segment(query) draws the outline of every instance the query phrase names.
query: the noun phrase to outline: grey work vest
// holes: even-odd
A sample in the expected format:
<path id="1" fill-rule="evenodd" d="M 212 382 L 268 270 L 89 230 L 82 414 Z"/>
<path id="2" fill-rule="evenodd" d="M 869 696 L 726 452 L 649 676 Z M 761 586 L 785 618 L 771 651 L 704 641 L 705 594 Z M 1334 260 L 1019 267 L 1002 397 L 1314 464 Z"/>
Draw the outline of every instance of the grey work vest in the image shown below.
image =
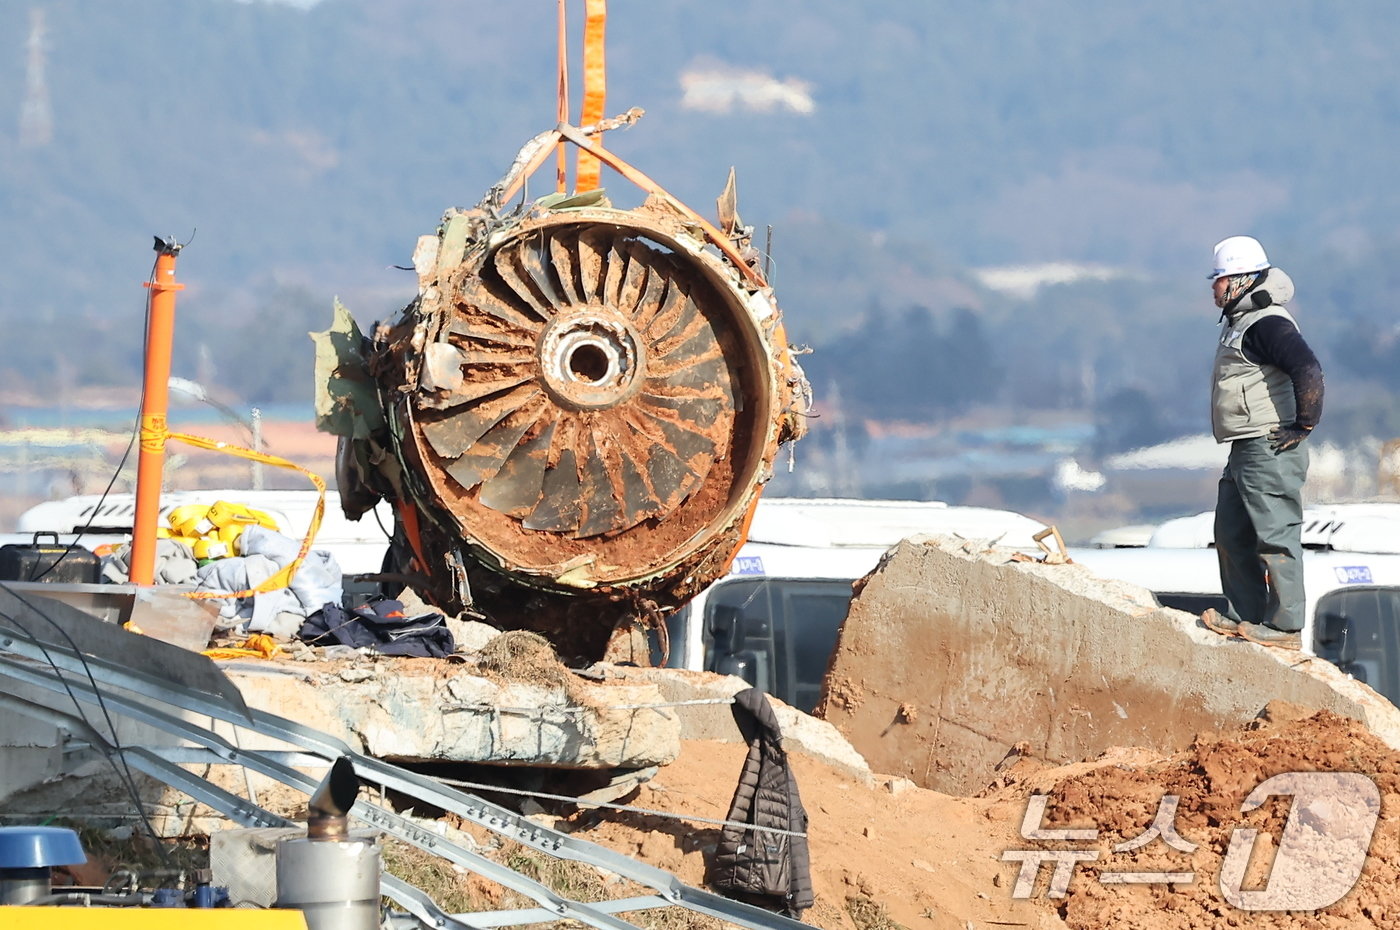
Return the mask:
<path id="1" fill-rule="evenodd" d="M 1215 357 L 1211 400 L 1213 434 L 1219 443 L 1263 436 L 1277 426 L 1294 422 L 1296 418 L 1296 404 L 1292 380 L 1286 372 L 1272 365 L 1257 365 L 1244 356 L 1242 344 L 1246 331 L 1256 322 L 1270 316 L 1282 316 L 1297 328 L 1296 320 L 1280 305 L 1247 312 L 1223 323 Z"/>

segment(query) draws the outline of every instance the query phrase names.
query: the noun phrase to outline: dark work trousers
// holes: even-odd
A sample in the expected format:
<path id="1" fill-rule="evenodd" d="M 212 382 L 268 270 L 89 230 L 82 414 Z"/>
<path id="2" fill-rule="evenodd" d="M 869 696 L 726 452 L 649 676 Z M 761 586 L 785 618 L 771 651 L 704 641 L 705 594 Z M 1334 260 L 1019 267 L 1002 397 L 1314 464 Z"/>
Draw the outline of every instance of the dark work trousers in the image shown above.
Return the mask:
<path id="1" fill-rule="evenodd" d="M 1229 618 L 1268 625 L 1289 632 L 1301 630 L 1304 624 L 1305 604 L 1301 538 L 1302 510 L 1301 493 L 1310 460 L 1305 443 L 1283 453 L 1274 453 L 1266 437 L 1232 441 L 1229 457 L 1219 482 L 1214 528 L 1222 588 L 1228 602 Z"/>

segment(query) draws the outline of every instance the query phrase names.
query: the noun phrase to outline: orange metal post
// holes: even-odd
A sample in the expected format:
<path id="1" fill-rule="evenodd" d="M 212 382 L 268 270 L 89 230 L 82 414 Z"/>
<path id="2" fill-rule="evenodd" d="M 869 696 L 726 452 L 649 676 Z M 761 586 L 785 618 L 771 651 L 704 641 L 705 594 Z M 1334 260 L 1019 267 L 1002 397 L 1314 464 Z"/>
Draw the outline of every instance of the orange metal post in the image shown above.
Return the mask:
<path id="1" fill-rule="evenodd" d="M 153 279 L 145 284 L 150 289 L 145 357 L 145 372 L 140 421 L 140 441 L 130 573 L 130 582 L 140 585 L 153 585 L 156 540 L 167 433 L 168 392 L 174 331 L 176 292 L 184 287 L 175 281 L 176 257 L 182 247 L 172 239 L 156 239 L 157 257 Z"/>

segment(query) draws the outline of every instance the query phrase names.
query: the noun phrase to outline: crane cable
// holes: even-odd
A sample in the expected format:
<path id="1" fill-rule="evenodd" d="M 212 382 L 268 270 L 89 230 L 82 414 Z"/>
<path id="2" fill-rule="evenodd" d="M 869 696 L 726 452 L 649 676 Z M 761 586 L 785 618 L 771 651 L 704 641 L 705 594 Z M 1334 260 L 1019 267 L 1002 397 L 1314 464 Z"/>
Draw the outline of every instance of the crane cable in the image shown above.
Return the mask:
<path id="1" fill-rule="evenodd" d="M 557 100 L 557 122 L 566 123 L 569 117 L 569 91 L 567 41 L 567 17 L 566 13 L 568 0 L 557 0 L 558 14 L 558 77 Z M 561 194 L 567 193 L 567 149 L 565 141 L 561 138 L 557 144 L 557 192 Z"/>

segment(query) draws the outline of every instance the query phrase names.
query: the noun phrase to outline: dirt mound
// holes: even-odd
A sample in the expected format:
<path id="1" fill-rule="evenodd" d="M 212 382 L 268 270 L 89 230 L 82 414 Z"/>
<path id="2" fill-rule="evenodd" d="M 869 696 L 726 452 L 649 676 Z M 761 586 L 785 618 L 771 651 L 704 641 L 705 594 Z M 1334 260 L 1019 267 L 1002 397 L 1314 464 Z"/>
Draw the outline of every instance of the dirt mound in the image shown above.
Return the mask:
<path id="1" fill-rule="evenodd" d="M 882 779 L 871 787 L 805 756 L 791 755 L 808 818 L 816 906 L 803 915 L 806 922 L 829 929 L 889 927 L 891 921 L 907 927 L 964 930 L 968 926 L 1062 927 L 1060 918 L 1037 902 L 1010 899 L 999 853 L 1015 843 L 1015 824 L 990 822 L 985 814 L 987 800 L 956 798 L 920 789 L 904 779 Z M 718 840 L 719 826 L 613 810 L 582 811 L 562 825 L 579 836 L 672 871 L 691 884 L 703 883 L 707 858 Z M 626 802 L 632 806 L 718 820 L 726 815 L 747 748 L 740 744 L 687 740 L 679 757 Z"/>
<path id="2" fill-rule="evenodd" d="M 1094 760 L 1054 767 L 1035 759 L 1012 760 L 979 797 L 953 797 L 885 777 L 868 787 L 802 755 L 792 756 L 808 816 L 817 904 L 805 921 L 824 928 L 952 928 L 1010 926 L 1095 930 L 1261 927 L 1287 928 L 1400 927 L 1400 892 L 1393 879 L 1400 867 L 1400 757 L 1351 718 L 1274 703 L 1262 719 L 1232 732 L 1200 734 L 1188 750 L 1168 755 L 1150 749 L 1116 748 Z M 1270 777 L 1294 773 L 1358 773 L 1377 790 L 1379 814 L 1359 881 L 1335 903 L 1313 908 L 1308 893 L 1351 883 L 1347 863 L 1315 843 L 1307 860 L 1283 851 L 1286 831 L 1309 828 L 1314 836 L 1344 834 L 1358 799 L 1336 790 L 1301 800 L 1290 827 L 1291 798 L 1281 793 L 1242 814 L 1244 800 Z M 584 811 L 562 824 L 578 835 L 675 872 L 688 882 L 703 883 L 707 856 L 718 836 L 718 826 L 618 811 Z M 717 819 L 724 817 L 745 752 L 741 745 L 694 740 L 628 803 L 643 808 Z M 1076 849 L 1097 859 L 1075 862 L 1065 897 L 1046 896 L 1054 862 L 1041 864 L 1031 894 L 1016 896 L 1022 862 L 1003 858 L 1008 850 Z M 1270 891 L 1294 911 L 1249 910 L 1228 900 L 1220 879 L 1232 837 L 1240 827 L 1259 831 L 1245 873 L 1230 886 L 1249 907 Z M 1093 840 L 1027 840 L 1020 833 L 1030 797 L 1047 795 L 1040 829 L 1097 830 Z M 1139 840 L 1159 816 L 1164 795 L 1178 798 L 1166 833 L 1189 853 L 1158 839 L 1119 853 L 1113 847 Z M 1113 883 L 1115 873 L 1192 873 L 1192 881 L 1154 884 Z M 1291 889 L 1284 858 L 1295 859 Z M 1310 879 L 1297 881 L 1299 863 Z"/>
<path id="3" fill-rule="evenodd" d="M 1058 766 L 1013 754 L 991 785 L 975 797 L 956 797 L 920 788 L 901 778 L 856 779 L 803 754 L 790 754 L 808 815 L 816 906 L 803 916 L 807 923 L 830 930 L 959 930 L 1022 926 L 1039 930 L 1156 930 L 1160 928 L 1400 928 L 1400 829 L 1400 757 L 1352 719 L 1273 703 L 1265 718 L 1239 729 L 1198 735 L 1188 750 L 1170 754 L 1143 748 L 1115 748 L 1093 760 Z M 575 835 L 673 872 L 689 884 L 702 885 L 722 820 L 727 812 L 747 749 L 740 743 L 685 740 L 678 757 L 622 803 L 678 817 L 607 808 L 586 809 L 551 822 Z M 615 877 L 586 865 L 560 863 L 449 817 L 446 825 L 467 830 L 495 860 L 532 874 L 579 901 L 628 896 Z M 424 855 L 399 850 L 385 857 L 452 909 L 526 906 L 489 882 Z M 1354 773 L 1374 790 L 1378 820 L 1368 821 L 1358 786 L 1339 783 L 1320 795 L 1295 787 L 1296 807 L 1283 792 L 1244 813 L 1245 800 L 1268 780 L 1290 774 Z M 1232 842 L 1241 828 L 1257 829 L 1256 852 L 1231 888 L 1256 895 L 1279 891 L 1292 911 L 1246 910 L 1221 887 Z M 1054 861 L 1040 864 L 1031 888 L 1019 891 L 1023 852 L 1075 851 L 1064 897 L 1047 896 Z M 1300 856 L 1289 844 L 1290 831 L 1337 838 L 1359 824 L 1366 855 L 1354 888 L 1344 843 L 1314 844 Z M 1033 797 L 1044 797 L 1043 815 L 1032 818 L 1028 829 L 1090 831 L 1093 837 L 1026 838 L 1021 831 Z M 1109 875 L 1150 872 L 1192 874 L 1151 884 L 1111 883 Z M 1340 877 L 1346 892 L 1335 901 L 1313 907 L 1305 894 Z M 716 922 L 702 919 L 657 923 L 637 914 L 639 925 L 710 930 Z M 288 791 L 285 809 L 260 791 L 261 802 L 300 816 L 301 795 Z M 1154 823 L 1165 827 L 1162 835 L 1124 852 L 1114 847 L 1139 841 Z M 1164 796 L 1177 799 L 1162 821 Z"/>
<path id="4" fill-rule="evenodd" d="M 1050 864 L 1043 865 L 1033 898 L 1058 912 L 1071 928 L 1098 928 L 1357 927 L 1400 927 L 1400 894 L 1394 880 L 1400 865 L 1400 839 L 1395 831 L 1400 806 L 1400 758 L 1356 721 L 1324 711 L 1300 718 L 1297 709 L 1275 703 L 1261 720 L 1232 733 L 1199 735 L 1189 750 L 1163 757 L 1137 751 L 1115 751 L 1089 763 L 1046 769 L 1028 760 L 1011 767 L 987 796 L 989 818 L 1015 828 L 1025 813 L 1029 795 L 1047 794 L 1043 828 L 1098 830 L 1094 841 L 1018 842 L 1018 848 L 1077 848 L 1097 852 L 1097 859 L 1078 863 L 1064 898 L 1045 898 Z M 1161 836 L 1133 850 L 1114 851 L 1116 845 L 1138 841 L 1163 812 L 1163 797 L 1176 797 L 1174 848 Z M 1246 800 L 1265 780 L 1291 773 L 1310 773 L 1291 799 L 1286 781 L 1274 782 L 1282 791 L 1245 813 Z M 1112 883 L 1115 873 L 1190 873 L 1192 881 L 1135 885 Z M 1370 845 L 1356 886 L 1328 906 L 1315 907 L 1349 887 L 1355 875 L 1345 842 L 1348 832 L 1360 838 L 1355 863 Z M 1380 821 L 1366 817 L 1366 794 L 1374 784 Z M 1232 838 L 1237 839 L 1236 867 L 1249 863 L 1242 877 L 1227 867 Z M 1360 781 L 1318 779 L 1317 773 L 1358 773 Z M 1235 836 L 1240 827 L 1259 831 L 1250 857 L 1248 835 Z M 1003 881 L 1014 889 L 1018 866 Z M 1229 898 L 1250 898 L 1247 911 Z"/>

